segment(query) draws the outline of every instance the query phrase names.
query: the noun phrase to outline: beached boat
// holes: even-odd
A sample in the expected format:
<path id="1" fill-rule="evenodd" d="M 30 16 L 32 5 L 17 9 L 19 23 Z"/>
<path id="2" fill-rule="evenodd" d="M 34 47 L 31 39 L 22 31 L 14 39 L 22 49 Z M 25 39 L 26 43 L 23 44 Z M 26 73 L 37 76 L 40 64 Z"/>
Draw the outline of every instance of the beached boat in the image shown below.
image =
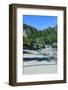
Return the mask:
<path id="1" fill-rule="evenodd" d="M 38 61 L 44 60 L 48 60 L 48 56 L 43 55 L 38 53 L 37 51 L 29 50 L 25 50 L 22 52 L 24 52 L 23 56 L 23 60 L 28 60 L 26 61 L 31 60 L 40 60 Z"/>

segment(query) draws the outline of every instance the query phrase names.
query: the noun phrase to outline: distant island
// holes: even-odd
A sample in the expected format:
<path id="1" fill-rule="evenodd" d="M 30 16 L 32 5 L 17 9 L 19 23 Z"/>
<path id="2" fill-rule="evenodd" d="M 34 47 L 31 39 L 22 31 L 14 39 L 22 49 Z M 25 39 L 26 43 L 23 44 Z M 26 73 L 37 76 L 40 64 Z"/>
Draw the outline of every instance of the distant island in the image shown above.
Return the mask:
<path id="1" fill-rule="evenodd" d="M 46 45 L 49 45 L 53 48 L 57 48 L 57 25 L 56 25 L 53 27 L 49 27 L 42 30 L 39 30 L 34 27 L 31 26 L 26 24 L 23 24 L 23 48 L 26 49 L 33 49 L 31 50 L 35 49 L 34 50 L 40 49 L 43 48 L 41 49 L 45 48 Z"/>

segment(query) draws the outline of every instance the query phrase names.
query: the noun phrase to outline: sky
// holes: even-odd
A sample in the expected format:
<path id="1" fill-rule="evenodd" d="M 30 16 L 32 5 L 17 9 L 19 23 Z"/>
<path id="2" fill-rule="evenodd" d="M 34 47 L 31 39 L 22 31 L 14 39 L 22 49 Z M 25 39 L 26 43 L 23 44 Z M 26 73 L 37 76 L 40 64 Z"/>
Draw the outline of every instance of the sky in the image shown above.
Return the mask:
<path id="1" fill-rule="evenodd" d="M 38 29 L 38 30 L 42 30 L 48 28 L 49 27 L 53 27 L 57 25 L 57 16 L 46 16 L 32 15 L 24 15 L 23 18 L 23 23 L 26 23 L 24 24 L 30 25 Z"/>

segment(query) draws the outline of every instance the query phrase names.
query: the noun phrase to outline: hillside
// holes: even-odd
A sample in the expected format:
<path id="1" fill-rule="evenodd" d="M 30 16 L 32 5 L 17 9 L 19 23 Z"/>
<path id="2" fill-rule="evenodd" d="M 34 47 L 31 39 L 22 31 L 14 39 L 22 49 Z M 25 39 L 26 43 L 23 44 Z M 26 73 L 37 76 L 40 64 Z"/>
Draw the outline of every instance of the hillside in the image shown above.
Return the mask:
<path id="1" fill-rule="evenodd" d="M 55 44 L 53 43 L 57 43 L 57 25 L 54 27 L 48 27 L 47 29 L 41 30 L 36 29 L 36 28 L 26 24 L 23 24 L 23 28 L 24 32 L 23 37 L 23 47 L 25 48 L 32 49 L 36 49 L 43 48 L 46 46 L 44 45 L 49 45 L 53 47 L 57 47 L 53 45 Z"/>

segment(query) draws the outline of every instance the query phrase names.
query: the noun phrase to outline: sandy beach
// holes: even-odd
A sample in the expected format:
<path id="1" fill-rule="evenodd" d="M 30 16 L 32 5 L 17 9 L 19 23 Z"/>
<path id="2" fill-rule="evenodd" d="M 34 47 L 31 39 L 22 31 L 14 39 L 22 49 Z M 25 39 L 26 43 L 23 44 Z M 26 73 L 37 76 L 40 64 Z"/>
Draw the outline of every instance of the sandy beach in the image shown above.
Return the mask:
<path id="1" fill-rule="evenodd" d="M 33 60 L 35 61 L 28 61 L 24 62 L 24 75 L 30 74 L 28 75 L 35 74 L 46 74 L 51 73 L 49 74 L 53 73 L 57 73 L 57 65 L 56 61 L 50 60 L 52 61 L 39 61 Z"/>

